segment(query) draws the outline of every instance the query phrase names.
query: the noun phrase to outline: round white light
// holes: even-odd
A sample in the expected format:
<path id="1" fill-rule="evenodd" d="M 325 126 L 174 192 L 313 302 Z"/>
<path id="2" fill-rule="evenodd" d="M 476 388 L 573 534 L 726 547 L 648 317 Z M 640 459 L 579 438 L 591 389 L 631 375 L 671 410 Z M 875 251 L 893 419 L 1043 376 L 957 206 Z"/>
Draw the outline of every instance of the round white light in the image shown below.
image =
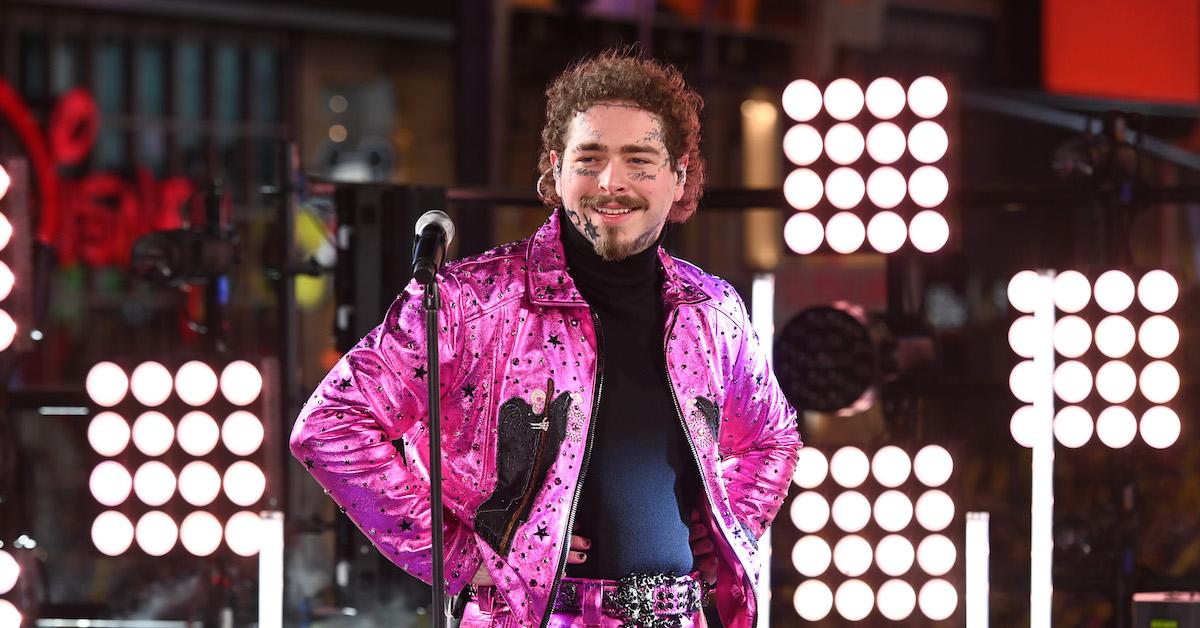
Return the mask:
<path id="1" fill-rule="evenodd" d="M 1143 322 L 1138 331 L 1138 343 L 1142 350 L 1152 358 L 1166 358 L 1178 348 L 1179 338 L 1179 329 L 1171 319 L 1162 315 L 1152 315 Z"/>
<path id="2" fill-rule="evenodd" d="M 153 407 L 160 405 L 169 398 L 173 385 L 173 379 L 166 367 L 157 362 L 144 362 L 135 368 L 131 376 L 131 387 L 134 397 L 143 405 Z"/>
<path id="3" fill-rule="evenodd" d="M 1159 404 L 1164 404 L 1175 398 L 1180 386 L 1180 377 L 1174 366 L 1164 361 L 1154 361 L 1144 367 L 1139 377 L 1139 385 L 1143 396 L 1152 403 Z"/>
<path id="4" fill-rule="evenodd" d="M 133 486 L 133 480 L 127 469 L 119 463 L 111 460 L 105 460 L 97 465 L 93 470 L 89 478 L 89 488 L 96 501 L 105 506 L 114 507 L 122 503 L 128 498 Z"/>
<path id="5" fill-rule="evenodd" d="M 940 534 L 934 534 L 923 539 L 917 547 L 917 562 L 923 571 L 932 576 L 941 576 L 952 570 L 957 558 L 957 551 L 955 545 L 947 537 Z"/>
<path id="6" fill-rule="evenodd" d="M 1110 361 L 1101 366 L 1096 375 L 1095 382 L 1096 389 L 1100 396 L 1110 403 L 1117 404 L 1123 403 L 1131 397 L 1136 389 L 1137 383 L 1137 378 L 1133 370 L 1127 363 L 1120 361 Z"/>
<path id="7" fill-rule="evenodd" d="M 1064 401 L 1068 403 L 1078 403 L 1084 400 L 1091 392 L 1093 380 L 1090 370 L 1083 364 L 1077 361 L 1068 361 L 1060 364 L 1055 368 L 1053 379 L 1053 387 L 1056 394 Z"/>
<path id="8" fill-rule="evenodd" d="M 91 536 L 94 546 L 102 553 L 109 556 L 117 556 L 127 551 L 133 542 L 134 534 L 134 527 L 126 516 L 116 511 L 105 511 L 94 520 L 91 530 Z"/>
<path id="9" fill-rule="evenodd" d="M 150 511 L 141 517 L 136 525 L 135 536 L 139 547 L 147 554 L 154 556 L 161 556 L 173 549 L 178 539 L 178 528 L 173 519 L 162 511 Z"/>
<path id="10" fill-rule="evenodd" d="M 943 530 L 950 524 L 954 516 L 955 509 L 953 501 L 946 493 L 940 490 L 931 490 L 924 493 L 917 501 L 915 509 L 916 518 L 921 526 L 929 531 L 936 532 Z"/>
<path id="11" fill-rule="evenodd" d="M 943 485 L 950 477 L 953 471 L 953 459 L 946 449 L 938 445 L 927 445 L 918 452 L 914 459 L 914 473 L 920 482 L 926 486 L 935 487 Z"/>
<path id="12" fill-rule="evenodd" d="M 264 474 L 258 466 L 251 462 L 242 460 L 234 463 L 226 470 L 223 479 L 224 490 L 230 501 L 240 506 L 249 506 L 260 500 L 265 490 L 266 479 Z"/>
<path id="13" fill-rule="evenodd" d="M 786 87 L 782 95 L 782 103 L 785 113 L 794 120 L 801 122 L 807 122 L 820 113 L 823 103 L 821 91 L 813 82 L 806 80 L 794 80 Z"/>
<path id="14" fill-rule="evenodd" d="M 858 216 L 850 212 L 839 212 L 830 219 L 826 227 L 826 238 L 831 249 L 838 253 L 847 254 L 857 251 L 862 245 L 865 239 L 865 228 Z"/>
<path id="15" fill-rule="evenodd" d="M 13 603 L 6 600 L 0 599 L 0 626 L 7 628 L 16 628 L 20 626 L 23 620 L 23 616 Z"/>
<path id="16" fill-rule="evenodd" d="M 175 376 L 175 389 L 180 398 L 186 403 L 192 406 L 201 406 L 212 400 L 216 393 L 218 386 L 218 380 L 216 374 L 211 367 L 201 361 L 189 361 L 180 367 Z"/>
<path id="17" fill-rule="evenodd" d="M 918 605 L 925 616 L 935 621 L 942 621 L 953 615 L 958 605 L 958 594 L 955 588 L 947 581 L 940 579 L 935 579 L 926 583 L 921 587 L 918 597 Z"/>
<path id="18" fill-rule="evenodd" d="M 0 301 L 2 301 L 10 295 L 15 283 L 15 275 L 5 263 L 0 262 Z"/>
<path id="19" fill-rule="evenodd" d="M 942 81 L 930 76 L 922 76 L 914 81 L 909 87 L 907 92 L 908 102 L 912 111 L 922 118 L 932 118 L 942 113 L 948 102 L 948 92 Z"/>
<path id="20" fill-rule="evenodd" d="M 204 461 L 193 461 L 184 466 L 179 475 L 178 488 L 181 497 L 191 505 L 201 507 L 206 506 L 214 501 L 220 492 L 221 486 L 221 477 L 212 465 Z"/>
<path id="21" fill-rule="evenodd" d="M 1093 434 L 1093 423 L 1091 415 L 1085 410 L 1078 406 L 1067 406 L 1060 410 L 1055 417 L 1053 425 L 1053 431 L 1059 443 L 1069 448 L 1078 448 L 1086 444 Z"/>
<path id="22" fill-rule="evenodd" d="M 11 178 L 5 169 L 0 165 L 0 200 L 6 195 L 11 183 Z"/>
<path id="23" fill-rule="evenodd" d="M 17 327 L 15 322 L 6 310 L 0 309 L 0 351 L 4 351 L 10 347 L 16 335 Z"/>
<path id="24" fill-rule="evenodd" d="M 1082 310 L 1090 302 L 1092 287 L 1086 276 L 1077 271 L 1069 270 L 1055 276 L 1053 286 L 1054 300 L 1057 307 L 1065 313 L 1076 313 Z"/>
<path id="25" fill-rule="evenodd" d="M 906 102 L 906 95 L 903 86 L 893 78 L 887 77 L 881 77 L 872 81 L 867 88 L 865 94 L 866 107 L 873 116 L 882 120 L 894 118 L 904 109 Z"/>
<path id="26" fill-rule="evenodd" d="M 916 604 L 916 594 L 911 585 L 904 581 L 892 579 L 885 582 L 878 591 L 876 602 L 881 615 L 893 621 L 901 621 L 907 619 L 912 613 Z"/>
<path id="27" fill-rule="evenodd" d="M 10 240 L 13 232 L 13 227 L 7 218 L 0 212 L 0 250 L 2 250 L 6 247 Z"/>
<path id="28" fill-rule="evenodd" d="M 129 380 L 124 371 L 117 364 L 110 362 L 100 362 L 90 369 L 85 381 L 85 387 L 90 399 L 99 406 L 106 407 L 111 407 L 116 405 L 124 399 L 129 389 Z"/>
<path id="29" fill-rule="evenodd" d="M 852 164 L 862 156 L 865 146 L 865 140 L 858 128 L 851 124 L 845 122 L 836 124 L 827 131 L 824 140 L 825 152 L 834 163 L 844 166 Z"/>
<path id="30" fill-rule="evenodd" d="M 823 496 L 813 491 L 804 491 L 793 500 L 790 509 L 791 520 L 797 529 L 807 533 L 814 533 L 819 531 L 827 524 L 830 514 L 829 504 Z"/>
<path id="31" fill-rule="evenodd" d="M 822 620 L 829 614 L 833 604 L 833 593 L 825 583 L 815 580 L 806 580 L 797 587 L 793 599 L 795 609 L 799 616 L 806 621 L 814 622 Z"/>
<path id="32" fill-rule="evenodd" d="M 1123 316 L 1112 315 L 1105 318 L 1098 324 L 1095 333 L 1095 343 L 1098 349 L 1106 356 L 1114 359 L 1126 356 L 1133 348 L 1135 341 L 1135 333 L 1131 322 Z"/>
<path id="33" fill-rule="evenodd" d="M 227 417 L 221 428 L 221 435 L 222 441 L 228 450 L 238 456 L 248 456 L 257 451 L 263 442 L 264 430 L 262 423 L 255 415 L 243 410 L 233 412 Z"/>
<path id="34" fill-rule="evenodd" d="M 180 527 L 180 541 L 188 552 L 196 556 L 207 556 L 211 554 L 219 547 L 223 534 L 223 529 L 220 522 L 211 513 L 200 511 L 190 513 L 184 520 Z"/>
<path id="35" fill-rule="evenodd" d="M 843 531 L 852 533 L 860 531 L 866 526 L 871 517 L 871 506 L 867 499 L 860 493 L 852 491 L 842 493 L 834 500 L 831 511 L 833 520 L 836 526 Z"/>
<path id="36" fill-rule="evenodd" d="M 1174 444 L 1177 440 L 1181 431 L 1181 423 L 1177 414 L 1171 409 L 1161 406 L 1156 406 L 1149 409 L 1143 414 L 1139 428 L 1143 440 L 1150 446 L 1157 449 L 1164 449 Z"/>
<path id="37" fill-rule="evenodd" d="M 1009 382 L 1010 390 L 1018 400 L 1028 403 L 1033 403 L 1037 393 L 1039 385 L 1036 369 L 1033 360 L 1025 360 L 1016 364 L 1010 373 Z"/>
<path id="38" fill-rule="evenodd" d="M 810 489 L 819 486 L 826 478 L 828 471 L 828 463 L 824 455 L 819 450 L 809 447 L 803 447 L 799 452 L 793 478 L 794 483 L 802 488 Z"/>
<path id="39" fill-rule="evenodd" d="M 0 595 L 6 594 L 13 589 L 20 575 L 20 567 L 15 558 L 7 551 L 0 549 Z"/>
<path id="40" fill-rule="evenodd" d="M 860 113 L 864 105 L 865 98 L 861 88 L 857 83 L 849 79 L 842 78 L 835 80 L 828 85 L 824 92 L 824 102 L 825 108 L 834 119 L 841 121 L 847 121 L 852 119 Z"/>
<path id="41" fill-rule="evenodd" d="M 882 529 L 889 532 L 898 532 L 908 526 L 913 516 L 913 505 L 908 496 L 898 490 L 889 490 L 884 492 L 876 499 L 873 510 L 875 520 Z"/>
<path id="42" fill-rule="evenodd" d="M 1179 289 L 1178 284 L 1172 275 L 1162 270 L 1153 270 L 1142 277 L 1137 286 L 1137 295 L 1139 300 L 1146 309 L 1154 313 L 1162 313 L 1174 306 L 1178 298 Z"/>
<path id="43" fill-rule="evenodd" d="M 258 368 L 252 363 L 242 360 L 229 363 L 223 370 L 220 377 L 220 389 L 227 400 L 237 406 L 246 406 L 258 399 L 263 387 L 263 378 Z"/>
<path id="44" fill-rule="evenodd" d="M 941 204 L 947 198 L 949 186 L 946 176 L 938 167 L 926 165 L 918 168 L 910 175 L 908 183 L 908 191 L 914 203 L 921 207 L 932 208 Z"/>
<path id="45" fill-rule="evenodd" d="M 786 157 L 793 163 L 799 166 L 808 166 L 817 160 L 821 155 L 824 149 L 823 139 L 819 132 L 812 126 L 805 124 L 792 126 L 785 134 L 783 140 L 783 149 Z"/>
<path id="46" fill-rule="evenodd" d="M 1015 442 L 1024 448 L 1032 448 L 1036 438 L 1038 418 L 1038 414 L 1034 407 L 1029 405 L 1016 409 L 1010 421 L 1010 432 Z"/>
<path id="47" fill-rule="evenodd" d="M 907 238 L 907 226 L 899 215 L 890 211 L 882 211 L 872 217 L 867 226 L 867 240 L 876 251 L 886 254 L 893 253 L 902 247 Z"/>
<path id="48" fill-rule="evenodd" d="M 1094 287 L 1094 297 L 1098 305 L 1104 310 L 1110 313 L 1120 313 L 1127 309 L 1132 303 L 1135 292 L 1134 284 L 1129 276 L 1121 271 L 1112 270 L 1104 273 L 1096 280 Z"/>
<path id="49" fill-rule="evenodd" d="M 847 446 L 839 449 L 832 457 L 830 464 L 830 471 L 834 481 L 845 488 L 855 488 L 861 485 L 867 477 L 870 470 L 870 464 L 866 455 L 861 449 Z"/>
<path id="50" fill-rule="evenodd" d="M 158 461 L 149 461 L 140 466 L 134 475 L 134 491 L 140 500 L 147 505 L 156 507 L 165 504 L 174 495 L 176 487 L 176 479 L 174 474 L 166 464 Z"/>
<path id="51" fill-rule="evenodd" d="M 866 148 L 869 155 L 874 161 L 885 165 L 894 163 L 903 156 L 906 148 L 906 140 L 904 132 L 896 125 L 890 122 L 885 122 L 875 125 L 868 131 L 866 139 Z"/>
<path id="52" fill-rule="evenodd" d="M 1072 359 L 1081 357 L 1087 351 L 1091 344 L 1092 336 L 1091 328 L 1083 318 L 1075 315 L 1067 315 L 1054 323 L 1053 341 L 1056 351 L 1063 356 Z"/>
<path id="53" fill-rule="evenodd" d="M 875 561 L 880 570 L 887 575 L 895 577 L 902 576 L 910 570 L 914 562 L 915 553 L 911 541 L 899 535 L 891 534 L 880 540 L 875 550 Z"/>
<path id="54" fill-rule="evenodd" d="M 235 553 L 241 556 L 252 556 L 258 553 L 261 545 L 260 533 L 261 519 L 257 514 L 247 511 L 241 511 L 233 515 L 225 525 L 225 540 L 228 547 Z"/>
<path id="55" fill-rule="evenodd" d="M 784 228 L 784 239 L 789 248 L 795 253 L 804 255 L 812 253 L 819 248 L 824 240 L 824 228 L 819 219 L 809 213 L 802 212 L 793 214 L 786 222 Z"/>
<path id="56" fill-rule="evenodd" d="M 1036 307 L 1043 302 L 1050 294 L 1047 283 L 1036 272 L 1029 270 L 1023 270 L 1014 275 L 1007 286 L 1007 295 L 1010 303 L 1016 311 L 1028 314 L 1034 313 Z"/>
<path id="57" fill-rule="evenodd" d="M 828 568 L 832 559 L 832 552 L 828 544 L 821 537 L 808 535 L 801 538 L 794 546 L 792 552 L 792 561 L 795 568 L 801 575 L 812 578 L 822 575 Z"/>
<path id="58" fill-rule="evenodd" d="M 220 437 L 220 431 L 214 419 L 207 413 L 199 410 L 189 412 L 182 417 L 176 431 L 176 437 L 182 449 L 190 455 L 198 457 L 208 455 L 214 448 Z"/>
<path id="59" fill-rule="evenodd" d="M 859 577 L 868 570 L 873 560 L 871 544 L 858 535 L 851 535 L 841 538 L 833 549 L 833 562 L 839 572 L 850 577 Z"/>
<path id="60" fill-rule="evenodd" d="M 839 614 L 844 618 L 850 621 L 858 621 L 864 619 L 872 610 L 874 603 L 874 596 L 871 587 L 861 580 L 854 579 L 843 582 L 838 588 L 835 594 L 834 603 Z"/>
<path id="61" fill-rule="evenodd" d="M 146 455 L 152 457 L 161 455 L 169 449 L 174 438 L 174 428 L 168 418 L 160 412 L 154 411 L 149 411 L 140 415 L 135 421 L 132 427 L 132 439 L 137 449 Z"/>
<path id="62" fill-rule="evenodd" d="M 798 210 L 809 210 L 816 206 L 824 196 L 824 184 L 819 176 L 814 171 L 804 168 L 799 168 L 791 172 L 785 180 L 783 189 L 785 198 L 789 205 Z"/>
<path id="63" fill-rule="evenodd" d="M 1111 406 L 1102 411 L 1096 421 L 1096 432 L 1099 439 L 1107 446 L 1115 449 L 1124 447 L 1130 444 L 1137 432 L 1137 422 L 1132 413 L 1126 408 L 1122 406 Z"/>
<path id="64" fill-rule="evenodd" d="M 1008 332 L 1008 338 L 1010 346 L 1017 355 L 1024 358 L 1033 358 L 1036 350 L 1045 343 L 1045 335 L 1041 327 L 1033 316 L 1023 315 L 1014 320 Z"/>
<path id="65" fill-rule="evenodd" d="M 877 482 L 886 488 L 894 488 L 899 486 L 907 480 L 911 471 L 912 463 L 907 453 L 899 447 L 892 445 L 888 445 L 877 451 L 873 457 L 871 463 L 872 472 Z"/>
<path id="66" fill-rule="evenodd" d="M 938 251 L 947 243 L 949 235 L 949 226 L 942 214 L 932 210 L 927 210 L 917 213 L 910 222 L 909 236 L 915 248 L 922 252 L 931 253 Z"/>
<path id="67" fill-rule="evenodd" d="M 907 140 L 909 150 L 915 159 L 926 164 L 931 164 L 943 158 L 948 150 L 948 136 L 943 126 L 935 122 L 926 120 L 917 124 L 910 130 Z"/>
<path id="68" fill-rule="evenodd" d="M 852 209 L 861 202 L 865 194 L 865 184 L 861 175 L 851 168 L 842 167 L 834 170 L 829 176 L 825 183 L 825 195 L 834 207 L 845 210 Z"/>
<path id="69" fill-rule="evenodd" d="M 102 456 L 115 456 L 124 451 L 129 442 L 131 434 L 129 426 L 122 417 L 111 411 L 105 411 L 97 414 L 89 423 L 87 435 L 89 443 L 94 451 Z"/>
<path id="70" fill-rule="evenodd" d="M 907 191 L 905 178 L 897 169 L 888 166 L 877 169 L 869 175 L 867 182 L 867 196 L 873 204 L 882 209 L 890 209 L 895 207 L 903 201 Z"/>

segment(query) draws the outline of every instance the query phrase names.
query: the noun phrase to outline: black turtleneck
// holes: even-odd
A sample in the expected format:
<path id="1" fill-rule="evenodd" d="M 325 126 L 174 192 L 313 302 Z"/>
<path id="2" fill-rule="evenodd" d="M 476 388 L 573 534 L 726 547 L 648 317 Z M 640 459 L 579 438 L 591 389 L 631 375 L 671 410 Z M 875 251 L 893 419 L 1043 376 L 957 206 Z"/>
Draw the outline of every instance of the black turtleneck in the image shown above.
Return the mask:
<path id="1" fill-rule="evenodd" d="M 575 521 L 575 533 L 592 540 L 586 563 L 567 566 L 568 577 L 617 579 L 632 573 L 689 573 L 694 565 L 688 538 L 687 516 L 697 487 L 695 466 L 667 382 L 663 350 L 664 308 L 661 296 L 662 271 L 657 256 L 659 243 L 622 261 L 604 261 L 591 244 L 563 215 L 561 230 L 568 270 L 582 296 L 599 319 L 603 382 L 589 462 Z"/>

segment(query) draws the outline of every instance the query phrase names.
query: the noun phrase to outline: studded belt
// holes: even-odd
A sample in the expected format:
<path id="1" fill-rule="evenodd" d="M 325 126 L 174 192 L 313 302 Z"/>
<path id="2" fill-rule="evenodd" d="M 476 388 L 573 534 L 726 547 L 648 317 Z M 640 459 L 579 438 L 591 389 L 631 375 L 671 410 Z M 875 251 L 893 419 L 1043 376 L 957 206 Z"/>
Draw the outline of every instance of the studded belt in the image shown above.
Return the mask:
<path id="1" fill-rule="evenodd" d="M 674 628 L 700 610 L 705 591 L 701 579 L 695 574 L 676 576 L 669 574 L 633 574 L 618 580 L 597 580 L 573 578 L 564 578 L 560 584 L 558 594 L 553 603 L 554 612 L 582 614 L 588 605 L 589 592 L 594 596 L 596 587 L 600 589 L 600 609 L 606 615 L 622 620 L 626 625 L 647 628 Z"/>

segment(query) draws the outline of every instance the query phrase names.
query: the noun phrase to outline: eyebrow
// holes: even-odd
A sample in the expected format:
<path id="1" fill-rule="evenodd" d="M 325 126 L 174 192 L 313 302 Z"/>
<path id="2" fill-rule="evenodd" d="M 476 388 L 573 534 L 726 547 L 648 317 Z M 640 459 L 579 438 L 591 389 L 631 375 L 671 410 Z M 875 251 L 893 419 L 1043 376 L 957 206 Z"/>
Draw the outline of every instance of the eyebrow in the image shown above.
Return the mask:
<path id="1" fill-rule="evenodd" d="M 638 153 L 652 153 L 661 156 L 661 152 L 653 146 L 641 144 L 631 144 L 622 146 L 619 151 L 623 154 Z M 578 152 L 603 152 L 607 150 L 607 146 L 603 144 L 595 142 L 588 142 L 575 147 Z"/>

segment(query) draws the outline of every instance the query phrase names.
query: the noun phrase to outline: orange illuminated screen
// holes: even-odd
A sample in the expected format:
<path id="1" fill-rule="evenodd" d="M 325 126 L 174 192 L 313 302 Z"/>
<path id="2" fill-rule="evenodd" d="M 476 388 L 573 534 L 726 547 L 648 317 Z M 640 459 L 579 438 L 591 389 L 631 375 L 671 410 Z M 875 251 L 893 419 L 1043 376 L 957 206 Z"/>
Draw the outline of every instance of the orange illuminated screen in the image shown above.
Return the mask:
<path id="1" fill-rule="evenodd" d="M 1200 103 L 1200 0 L 1043 0 L 1043 81 L 1047 91 L 1069 94 L 1182 103 Z"/>

